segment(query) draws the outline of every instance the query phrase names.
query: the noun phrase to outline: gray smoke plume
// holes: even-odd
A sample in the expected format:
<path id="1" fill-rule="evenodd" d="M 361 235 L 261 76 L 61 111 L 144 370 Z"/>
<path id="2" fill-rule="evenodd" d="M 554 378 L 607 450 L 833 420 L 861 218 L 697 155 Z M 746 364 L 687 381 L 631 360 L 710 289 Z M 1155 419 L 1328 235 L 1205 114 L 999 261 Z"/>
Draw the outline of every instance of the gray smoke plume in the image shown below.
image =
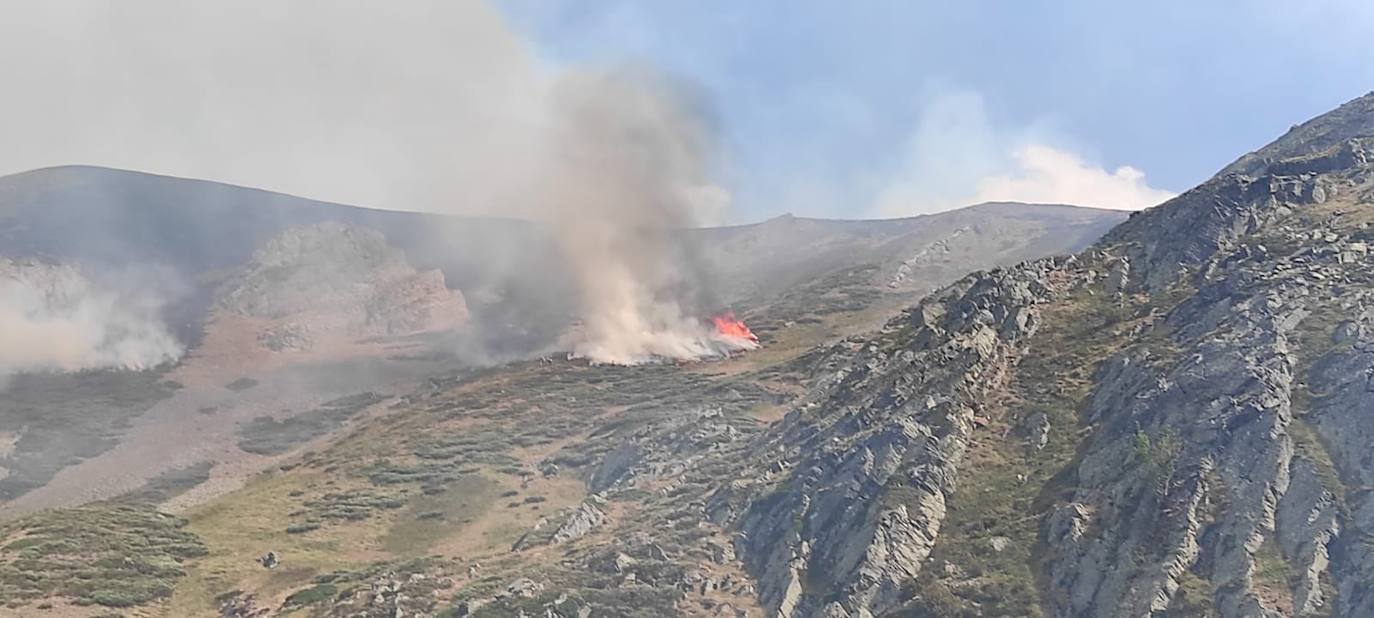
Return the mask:
<path id="1" fill-rule="evenodd" d="M 87 0 L 54 0 L 17 6 L 0 21 L 0 51 L 25 62 L 0 63 L 7 96 L 0 98 L 0 131 L 25 148 L 0 151 L 0 173 L 79 162 L 229 182 L 340 202 L 398 209 L 527 218 L 549 225 L 576 284 L 575 311 L 583 326 L 570 345 L 581 355 L 603 362 L 634 362 L 651 357 L 693 358 L 747 343 L 722 339 L 700 322 L 713 307 L 692 248 L 671 232 L 721 219 L 730 199 L 707 179 L 714 143 L 697 101 L 663 79 L 640 72 L 550 65 L 506 25 L 502 15 L 482 0 L 411 0 L 386 4 L 356 0 L 242 0 L 151 0 L 115 5 Z M 493 268 L 524 268 L 523 263 L 492 252 Z"/>
<path id="2" fill-rule="evenodd" d="M 573 354 L 598 362 L 629 364 L 657 358 L 694 359 L 752 347 L 752 342 L 720 335 L 702 321 L 710 307 L 699 304 L 709 295 L 696 254 L 682 230 L 706 222 L 728 206 L 728 195 L 709 181 L 710 133 L 685 96 L 663 80 L 630 71 L 575 71 L 562 76 L 549 91 L 546 155 L 532 179 L 537 213 L 557 228 L 559 242 L 578 283 L 582 327 L 571 342 Z"/>
<path id="3" fill-rule="evenodd" d="M 159 319 L 161 304 L 157 299 L 98 288 L 74 268 L 28 260 L 16 261 L 0 258 L 0 377 L 31 371 L 69 371 L 98 368 L 143 369 L 178 359 L 184 350 Z"/>

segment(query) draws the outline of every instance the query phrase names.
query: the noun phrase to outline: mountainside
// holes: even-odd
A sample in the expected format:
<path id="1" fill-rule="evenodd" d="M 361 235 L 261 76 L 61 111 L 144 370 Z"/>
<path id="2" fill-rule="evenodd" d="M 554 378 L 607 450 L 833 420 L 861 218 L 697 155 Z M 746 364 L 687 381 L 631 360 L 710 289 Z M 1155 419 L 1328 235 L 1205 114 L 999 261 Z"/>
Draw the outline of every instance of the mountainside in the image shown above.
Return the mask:
<path id="1" fill-rule="evenodd" d="M 1083 254 L 972 276 L 895 319 L 873 340 L 819 356 L 806 402 L 753 446 L 758 465 L 784 474 L 752 474 L 716 495 L 714 519 L 740 532 L 735 544 L 744 566 L 757 577 L 763 606 L 786 616 L 919 615 L 1371 615 L 1368 480 L 1368 428 L 1374 360 L 1369 348 L 1374 162 L 1372 94 L 1303 126 L 1188 193 L 1132 218 Z"/>
<path id="2" fill-rule="evenodd" d="M 494 328 L 508 323 L 539 332 L 531 336 L 552 340 L 568 318 L 569 277 L 552 236 L 539 225 L 521 221 L 375 210 L 327 203 L 224 184 L 92 167 L 59 167 L 0 178 L 0 256 L 41 258 L 67 264 L 156 266 L 180 275 L 188 287 L 206 289 L 198 301 L 188 300 L 176 319 L 195 322 L 203 318 L 209 288 L 203 282 L 240 267 L 266 242 L 290 228 L 331 221 L 376 230 L 419 270 L 441 270 L 450 287 L 463 291 L 475 316 Z M 1117 211 L 1035 204 L 986 204 L 941 214 L 888 221 L 838 221 L 781 217 L 760 224 L 688 231 L 688 237 L 704 261 L 703 270 L 717 275 L 717 301 L 759 311 L 798 285 L 819 286 L 833 297 L 863 296 L 846 304 L 851 308 L 890 293 L 893 303 L 906 303 L 972 270 L 1083 248 L 1125 216 Z M 805 316 L 796 307 L 780 307 L 787 320 Z"/>
<path id="3" fill-rule="evenodd" d="M 114 497 L 167 473 L 213 468 L 186 501 L 197 502 L 236 487 L 256 472 L 342 430 L 363 407 L 333 412 L 327 404 L 344 396 L 405 392 L 433 376 L 464 367 L 548 354 L 573 319 L 569 275 L 548 232 L 534 223 L 360 209 L 214 183 L 87 167 L 63 167 L 0 178 L 0 253 L 90 279 L 96 302 L 81 303 L 82 333 L 95 337 L 79 364 L 20 357 L 0 397 L 0 517 Z M 1119 212 L 1056 206 L 984 205 L 934 216 L 883 222 L 842 222 L 785 218 L 757 225 L 685 231 L 703 259 L 702 269 L 721 275 L 713 290 L 716 302 L 736 308 L 767 342 L 775 361 L 822 340 L 855 331 L 975 267 L 991 266 L 1084 246 L 1125 215 Z M 84 369 L 78 373 L 32 373 L 34 367 Z M 142 352 L 146 357 L 115 358 L 108 350 Z"/>
<path id="4" fill-rule="evenodd" d="M 115 500 L 19 518 L 0 528 L 0 594 L 20 616 L 46 603 L 72 615 L 95 615 L 111 606 L 150 616 L 821 616 L 1374 616 L 1374 462 L 1368 455 L 1374 419 L 1374 93 L 1307 123 L 1166 204 L 1138 213 L 1074 256 L 1051 256 L 1050 240 L 1085 243 L 1101 220 L 1073 208 L 994 205 L 905 221 L 852 223 L 783 218 L 752 226 L 698 232 L 724 292 L 760 330 L 762 349 L 713 363 L 601 366 L 549 357 L 479 368 L 445 365 L 442 373 L 315 403 L 308 412 L 244 423 L 241 446 L 275 456 L 231 490 L 191 500 L 217 465 L 173 469 Z M 343 419 L 337 438 L 282 445 L 279 439 L 321 419 Z M 136 528 L 148 542 L 117 534 L 96 540 L 82 530 Z M 954 276 L 958 263 L 991 268 Z"/>

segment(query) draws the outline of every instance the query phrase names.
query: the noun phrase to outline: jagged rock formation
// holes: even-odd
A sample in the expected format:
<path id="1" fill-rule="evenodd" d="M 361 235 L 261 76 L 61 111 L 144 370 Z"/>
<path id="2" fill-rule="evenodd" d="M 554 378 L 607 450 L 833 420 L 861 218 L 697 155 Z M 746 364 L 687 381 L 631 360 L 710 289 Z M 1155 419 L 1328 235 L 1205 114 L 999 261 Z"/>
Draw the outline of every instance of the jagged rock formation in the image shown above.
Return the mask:
<path id="1" fill-rule="evenodd" d="M 436 270 L 418 272 L 408 264 L 401 252 L 389 246 L 384 236 L 376 230 L 329 222 L 286 230 L 255 252 L 248 268 L 219 291 L 219 305 L 223 311 L 268 322 L 258 337 L 263 345 L 273 350 L 308 349 L 322 332 L 342 332 L 353 338 L 400 335 L 454 327 L 466 321 L 467 311 L 461 292 L 446 288 L 443 273 Z"/>
<path id="2" fill-rule="evenodd" d="M 1076 468 L 1078 488 L 1068 506 L 1067 537 L 1049 534 L 1058 611 L 1076 616 L 1106 611 L 1135 615 L 1168 610 L 1179 588 L 1191 581 L 1211 594 L 1218 615 L 1242 616 L 1324 613 L 1361 616 L 1374 610 L 1364 589 L 1373 581 L 1364 569 L 1358 506 L 1342 518 L 1336 503 L 1345 481 L 1369 474 L 1368 464 L 1350 451 L 1362 430 L 1358 411 L 1371 405 L 1363 376 L 1374 364 L 1359 354 L 1360 320 L 1370 302 L 1374 272 L 1367 259 L 1370 183 L 1374 176 L 1374 142 L 1366 137 L 1374 125 L 1374 95 L 1306 124 L 1192 192 L 1119 228 L 1102 241 L 1125 251 L 1144 267 L 1139 283 L 1144 289 L 1184 286 L 1194 291 L 1150 331 L 1160 343 L 1114 357 L 1102 372 L 1085 414 L 1097 428 Z M 1348 564 L 1328 565 L 1333 543 L 1350 534 Z M 1295 577 L 1274 577 L 1276 561 Z M 1326 147 L 1301 138 L 1319 134 Z M 1134 467 L 1113 464 L 1134 459 Z"/>
<path id="3" fill-rule="evenodd" d="M 594 503 L 586 502 L 579 506 L 555 532 L 552 539 L 553 543 L 562 543 L 583 537 L 606 522 L 606 516 Z"/>
<path id="4" fill-rule="evenodd" d="M 991 390 L 999 387 L 1036 325 L 1034 305 L 1051 299 L 1054 285 L 1047 276 L 1055 261 L 1046 260 L 969 278 L 889 322 L 883 336 L 875 342 L 843 345 L 818 363 L 819 382 L 799 411 L 792 413 L 757 446 L 759 467 L 778 473 L 779 481 L 735 486 L 730 491 L 746 501 L 738 518 L 737 550 L 760 581 L 760 600 L 783 616 L 876 614 L 900 604 L 903 586 L 915 577 L 938 537 L 966 443 Z M 807 589 L 803 581 L 824 582 L 820 590 Z"/>
<path id="5" fill-rule="evenodd" d="M 1058 616 L 1215 615 L 1219 616 L 1374 615 L 1374 552 L 1364 540 L 1374 528 L 1374 503 L 1362 489 L 1374 481 L 1368 445 L 1374 437 L 1374 268 L 1369 255 L 1374 217 L 1374 104 L 1374 93 L 1291 131 L 1289 135 L 1163 206 L 1138 214 L 1076 259 L 1041 261 L 970 277 L 899 316 L 873 337 L 839 346 L 814 359 L 813 389 L 794 411 L 755 443 L 748 473 L 716 494 L 712 517 L 735 532 L 735 550 L 758 583 L 760 602 L 779 616 L 974 615 L 1041 612 Z M 1084 319 L 1102 319 L 1112 344 L 1045 374 L 1039 345 L 1088 345 L 1063 335 Z M 979 513 L 957 514 L 960 504 L 1032 507 L 1019 539 L 1012 524 L 991 520 L 951 529 L 949 520 L 978 520 Z M 984 494 L 1008 460 L 1022 467 L 1001 498 Z M 992 555 L 1023 550 L 1023 558 L 1008 561 L 967 551 L 975 546 Z M 1014 613 L 1007 598 L 1028 595 Z M 991 465 L 969 465 L 972 452 Z"/>

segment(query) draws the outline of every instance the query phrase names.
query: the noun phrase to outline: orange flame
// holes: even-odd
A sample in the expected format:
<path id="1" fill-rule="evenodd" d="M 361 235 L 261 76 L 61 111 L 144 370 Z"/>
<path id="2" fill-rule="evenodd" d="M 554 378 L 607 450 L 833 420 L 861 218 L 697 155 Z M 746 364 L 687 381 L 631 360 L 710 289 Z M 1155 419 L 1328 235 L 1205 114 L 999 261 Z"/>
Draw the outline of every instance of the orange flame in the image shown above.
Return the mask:
<path id="1" fill-rule="evenodd" d="M 755 336 L 744 322 L 736 318 L 733 312 L 728 312 L 712 318 L 715 328 L 719 334 L 729 337 L 746 340 L 757 343 L 759 338 Z"/>

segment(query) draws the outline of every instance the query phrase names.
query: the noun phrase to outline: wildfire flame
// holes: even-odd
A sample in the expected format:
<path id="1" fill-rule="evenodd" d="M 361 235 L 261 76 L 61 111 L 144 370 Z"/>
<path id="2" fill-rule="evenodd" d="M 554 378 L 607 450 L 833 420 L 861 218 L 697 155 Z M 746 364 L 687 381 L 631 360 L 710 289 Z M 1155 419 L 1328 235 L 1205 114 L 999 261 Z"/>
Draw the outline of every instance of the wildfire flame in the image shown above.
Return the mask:
<path id="1" fill-rule="evenodd" d="M 726 337 L 748 341 L 757 344 L 758 342 L 758 336 L 754 335 L 745 323 L 737 318 L 732 311 L 712 317 L 712 321 L 718 334 Z"/>

